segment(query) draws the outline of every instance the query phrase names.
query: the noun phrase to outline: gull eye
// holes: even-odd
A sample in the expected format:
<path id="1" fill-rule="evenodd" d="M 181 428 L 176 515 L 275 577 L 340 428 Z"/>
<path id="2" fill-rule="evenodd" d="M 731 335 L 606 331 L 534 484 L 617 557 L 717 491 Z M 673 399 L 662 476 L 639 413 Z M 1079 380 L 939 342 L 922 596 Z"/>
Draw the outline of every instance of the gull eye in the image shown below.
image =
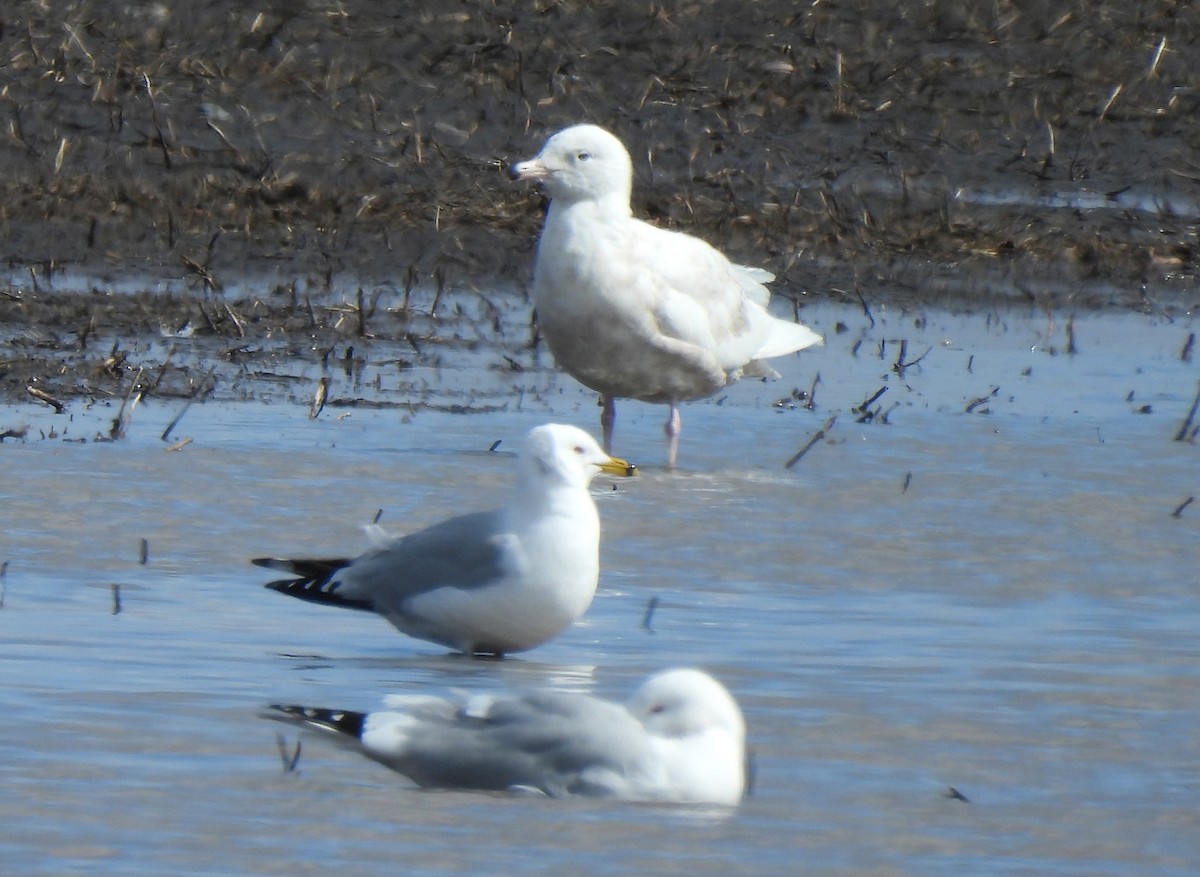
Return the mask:
<path id="1" fill-rule="evenodd" d="M 584 454 L 584 448 L 581 446 L 576 446 L 572 449 L 576 455 L 581 456 Z"/>
<path id="2" fill-rule="evenodd" d="M 582 151 L 576 154 L 577 160 L 583 162 L 590 160 L 592 157 L 591 153 L 586 151 Z"/>
<path id="3" fill-rule="evenodd" d="M 648 711 L 652 714 L 658 714 L 664 712 L 666 708 L 664 704 L 659 703 L 652 706 Z"/>

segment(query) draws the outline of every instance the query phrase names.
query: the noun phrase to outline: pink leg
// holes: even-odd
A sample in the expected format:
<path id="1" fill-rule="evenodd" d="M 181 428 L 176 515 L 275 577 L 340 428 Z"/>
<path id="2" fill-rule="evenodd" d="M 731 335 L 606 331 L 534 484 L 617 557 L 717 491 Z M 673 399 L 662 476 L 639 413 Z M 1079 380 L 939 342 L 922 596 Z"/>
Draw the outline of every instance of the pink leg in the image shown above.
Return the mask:
<path id="1" fill-rule="evenodd" d="M 668 441 L 668 468 L 675 468 L 678 446 L 678 440 L 681 429 L 681 416 L 676 403 L 672 402 L 670 406 L 670 413 L 664 428 Z"/>
<path id="2" fill-rule="evenodd" d="M 612 439 L 615 420 L 615 399 L 611 396 L 602 393 L 601 398 L 602 408 L 601 419 L 603 448 L 606 453 L 612 455 Z"/>

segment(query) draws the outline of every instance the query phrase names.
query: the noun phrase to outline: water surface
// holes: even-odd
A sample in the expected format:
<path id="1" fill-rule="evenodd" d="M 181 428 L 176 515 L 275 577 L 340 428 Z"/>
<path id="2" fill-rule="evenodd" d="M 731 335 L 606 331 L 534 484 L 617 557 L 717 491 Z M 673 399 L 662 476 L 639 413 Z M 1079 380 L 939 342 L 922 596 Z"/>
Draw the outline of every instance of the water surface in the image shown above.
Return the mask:
<path id="1" fill-rule="evenodd" d="M 321 371 L 296 367 L 297 401 L 193 404 L 171 437 L 192 442 L 173 452 L 158 437 L 182 405 L 148 400 L 136 410 L 124 441 L 98 443 L 116 409 L 99 403 L 58 416 L 31 405 L 7 408 L 0 426 L 28 423 L 27 441 L 2 443 L 5 578 L 0 624 L 0 852 L 7 874 L 462 874 L 931 874 L 1192 875 L 1200 855 L 1198 744 L 1200 504 L 1171 513 L 1200 489 L 1198 445 L 1173 439 L 1196 393 L 1200 366 L 1180 356 L 1195 320 L 1014 311 L 973 316 L 812 306 L 802 316 L 828 336 L 827 347 L 778 362 L 780 381 L 740 383 L 717 398 L 685 406 L 679 471 L 665 472 L 661 407 L 619 403 L 616 450 L 642 466 L 638 480 L 595 483 L 604 529 L 600 593 L 585 619 L 551 644 L 505 662 L 467 661 L 399 635 L 383 620 L 291 601 L 260 586 L 268 577 L 246 561 L 261 554 L 346 554 L 366 547 L 362 528 L 382 509 L 381 525 L 398 532 L 502 500 L 517 440 L 533 424 L 558 419 L 596 431 L 595 397 L 542 363 L 501 377 L 464 353 L 420 374 L 428 399 L 488 393 L 487 413 L 330 406 L 314 421 L 302 399 Z M 307 736 L 296 773 L 281 770 L 275 726 L 257 715 L 272 700 L 369 710 L 388 692 L 548 685 L 621 698 L 649 671 L 694 663 L 726 682 L 745 708 L 756 764 L 755 792 L 736 812 L 420 791 L 378 765 Z M 835 424 L 791 469 L 783 466 L 832 415 Z M 660 599 L 648 630 L 641 626 L 649 598 Z"/>

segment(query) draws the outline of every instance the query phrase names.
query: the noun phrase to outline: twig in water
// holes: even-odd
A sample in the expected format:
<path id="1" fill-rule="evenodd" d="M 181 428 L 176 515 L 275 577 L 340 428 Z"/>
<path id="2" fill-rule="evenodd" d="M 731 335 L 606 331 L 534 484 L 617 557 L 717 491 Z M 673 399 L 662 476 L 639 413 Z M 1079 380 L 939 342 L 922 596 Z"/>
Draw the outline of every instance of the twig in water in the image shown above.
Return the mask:
<path id="1" fill-rule="evenodd" d="M 1195 418 L 1198 408 L 1200 408 L 1200 382 L 1198 382 L 1198 388 L 1197 393 L 1188 413 L 1175 436 L 1173 440 L 1180 441 L 1194 441 L 1195 437 L 1195 432 L 1191 430 L 1192 424 Z M 1191 437 L 1189 440 L 1189 432 L 1191 432 Z"/>
<path id="2" fill-rule="evenodd" d="M 856 288 L 856 292 L 862 309 L 864 313 L 869 320 L 872 328 L 876 325 L 875 320 L 863 295 L 861 289 Z"/>
<path id="3" fill-rule="evenodd" d="M 884 385 L 872 395 L 866 399 L 858 406 L 852 409 L 853 412 L 866 413 L 869 406 L 879 399 L 882 395 L 888 391 L 888 386 Z"/>
<path id="4" fill-rule="evenodd" d="M 324 374 L 319 380 L 310 409 L 309 416 L 310 419 L 315 419 L 319 416 L 325 405 L 330 378 Z"/>
<path id="5" fill-rule="evenodd" d="M 499 439 L 494 441 L 489 448 L 489 452 L 496 452 L 501 445 L 503 441 Z"/>
<path id="6" fill-rule="evenodd" d="M 0 609 L 4 608 L 4 602 L 6 594 L 6 589 L 7 585 L 6 576 L 8 565 L 8 561 L 0 562 Z"/>
<path id="7" fill-rule="evenodd" d="M 815 410 L 815 392 L 817 385 L 821 382 L 820 373 L 818 372 L 815 376 L 809 391 L 807 401 L 803 407 L 808 410 Z"/>
<path id="8" fill-rule="evenodd" d="M 367 314 L 365 304 L 365 297 L 363 288 L 360 285 L 357 289 L 356 303 L 358 319 L 358 336 L 364 338 L 368 337 L 367 320 Z"/>
<path id="9" fill-rule="evenodd" d="M 128 392 L 110 428 L 110 438 L 116 440 L 124 437 L 128 426 L 132 418 L 133 412 L 144 395 L 144 390 L 138 390 L 140 380 L 144 370 L 140 368 L 132 383 Z"/>
<path id="10" fill-rule="evenodd" d="M 660 599 L 656 596 L 649 598 L 641 625 L 642 628 L 653 634 L 655 632 L 652 626 L 652 618 Z"/>
<path id="11" fill-rule="evenodd" d="M 167 441 L 171 433 L 187 411 L 191 405 L 204 389 L 210 379 L 215 372 L 217 366 L 212 366 L 197 385 L 192 394 L 177 415 L 168 425 L 160 437 L 162 441 Z"/>
<path id="12" fill-rule="evenodd" d="M 45 392 L 38 388 L 31 385 L 27 387 L 27 391 L 30 395 L 39 400 L 44 402 L 54 408 L 56 413 L 62 414 L 65 410 L 65 405 Z"/>
<path id="13" fill-rule="evenodd" d="M 1066 327 L 1067 341 L 1067 355 L 1075 355 L 1079 352 L 1075 342 L 1074 321 L 1073 313 L 1068 319 Z"/>
<path id="14" fill-rule="evenodd" d="M 295 772 L 301 755 L 302 746 L 301 739 L 297 738 L 295 746 L 292 752 L 288 752 L 286 739 L 282 733 L 277 733 L 276 740 L 278 749 L 281 759 L 283 770 L 286 773 Z"/>
<path id="15" fill-rule="evenodd" d="M 831 429 L 837 419 L 836 415 L 829 417 L 818 431 L 814 433 L 802 448 L 791 458 L 784 465 L 785 469 L 790 469 L 818 442 L 822 440 Z"/>
<path id="16" fill-rule="evenodd" d="M 163 361 L 153 382 L 146 388 L 145 393 L 147 395 L 154 393 L 160 385 L 170 364 L 175 352 L 175 346 L 172 345 L 165 356 Z"/>
<path id="17" fill-rule="evenodd" d="M 912 472 L 910 471 L 905 474 L 903 482 L 902 489 L 902 493 L 906 492 L 909 487 L 911 483 L 912 477 Z"/>
<path id="18" fill-rule="evenodd" d="M 148 561 L 148 541 L 145 537 L 140 540 L 140 565 L 146 565 Z"/>
<path id="19" fill-rule="evenodd" d="M 1190 362 L 1192 358 L 1192 354 L 1196 338 L 1195 332 L 1190 332 L 1184 346 L 1181 351 L 1180 358 L 1182 362 Z"/>
<path id="20" fill-rule="evenodd" d="M 945 797 L 965 803 L 970 803 L 969 799 L 957 789 L 952 786 L 947 788 L 945 793 Z"/>
<path id="21" fill-rule="evenodd" d="M 383 513 L 383 508 L 379 508 L 374 516 L 372 523 L 374 524 L 378 524 L 382 517 Z"/>
<path id="22" fill-rule="evenodd" d="M 998 386 L 992 389 L 987 395 L 972 400 L 965 408 L 965 413 L 973 413 L 975 409 L 987 402 L 998 394 L 999 388 Z"/>
<path id="23" fill-rule="evenodd" d="M 1190 496 L 1173 511 L 1171 516 L 1175 518 L 1181 518 L 1183 511 L 1194 501 L 1195 497 L 1194 496 Z"/>
<path id="24" fill-rule="evenodd" d="M 900 350 L 896 361 L 892 369 L 897 375 L 903 378 L 906 369 L 916 365 L 926 357 L 932 351 L 932 346 L 928 348 L 923 354 L 914 360 L 905 362 L 907 343 L 906 339 L 902 339 L 900 343 Z"/>
<path id="25" fill-rule="evenodd" d="M 112 615 L 116 615 L 120 613 L 122 608 L 120 593 L 120 585 L 115 583 L 111 585 L 112 599 Z"/>

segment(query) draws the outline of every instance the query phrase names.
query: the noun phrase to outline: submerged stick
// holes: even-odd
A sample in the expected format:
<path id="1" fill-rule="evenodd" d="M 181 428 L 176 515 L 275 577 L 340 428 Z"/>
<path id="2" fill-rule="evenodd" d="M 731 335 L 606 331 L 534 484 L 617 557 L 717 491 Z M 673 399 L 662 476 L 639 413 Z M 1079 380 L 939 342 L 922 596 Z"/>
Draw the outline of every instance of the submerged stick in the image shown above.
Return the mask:
<path id="1" fill-rule="evenodd" d="M 836 414 L 827 419 L 820 429 L 812 435 L 803 447 L 784 464 L 784 469 L 790 469 L 818 442 L 822 440 L 831 429 L 837 418 Z"/>
<path id="2" fill-rule="evenodd" d="M 145 390 L 139 390 L 139 385 L 144 369 L 139 370 L 110 428 L 110 438 L 116 440 L 124 437 L 128 426 L 132 418 L 133 412 L 145 394 Z"/>
<path id="3" fill-rule="evenodd" d="M 655 633 L 651 623 L 653 615 L 659 603 L 659 599 L 656 595 L 649 599 L 641 625 L 642 628 L 646 630 L 651 634 Z"/>
<path id="4" fill-rule="evenodd" d="M 1173 511 L 1171 516 L 1175 518 L 1181 518 L 1183 512 L 1190 504 L 1194 502 L 1195 496 L 1190 496 Z"/>
<path id="5" fill-rule="evenodd" d="M 815 410 L 815 393 L 817 385 L 821 382 L 821 377 L 819 372 L 817 372 L 813 380 L 808 393 L 807 401 L 802 407 L 808 410 Z"/>
<path id="6" fill-rule="evenodd" d="M 27 389 L 28 394 L 54 408 L 55 412 L 60 414 L 65 411 L 65 405 L 44 391 L 31 385 Z"/>
<path id="7" fill-rule="evenodd" d="M 872 328 L 875 328 L 876 323 L 866 300 L 862 293 L 861 289 L 856 288 L 855 292 L 856 292 L 859 302 L 864 314 L 869 320 Z"/>
<path id="8" fill-rule="evenodd" d="M 1192 433 L 1192 439 L 1188 438 L 1189 433 L 1197 412 L 1200 407 L 1200 382 L 1198 382 L 1198 387 L 1196 396 L 1192 403 L 1189 411 L 1174 438 L 1175 441 L 1194 440 L 1195 433 Z"/>
<path id="9" fill-rule="evenodd" d="M 199 383 L 183 407 L 173 420 L 168 425 L 159 438 L 163 441 L 167 441 L 171 433 L 195 400 L 203 390 L 206 385 L 215 372 L 217 366 L 212 366 Z"/>
<path id="10" fill-rule="evenodd" d="M 322 376 L 318 382 L 313 401 L 310 406 L 309 419 L 315 419 L 318 417 L 325 406 L 330 379 L 328 376 Z"/>
<path id="11" fill-rule="evenodd" d="M 120 593 L 120 585 L 115 583 L 111 585 L 112 599 L 112 615 L 116 615 L 120 613 L 122 608 Z"/>
<path id="12" fill-rule="evenodd" d="M 918 364 L 932 351 L 932 347 L 927 348 L 925 352 L 915 359 L 910 361 L 905 361 L 907 350 L 907 343 L 906 339 L 901 339 L 899 355 L 892 369 L 902 379 L 907 368 L 912 367 Z"/>
<path id="13" fill-rule="evenodd" d="M 294 749 L 290 754 L 287 750 L 287 744 L 286 739 L 282 733 L 277 733 L 276 738 L 277 745 L 281 760 L 283 769 L 285 773 L 295 772 L 300 758 L 302 746 L 301 739 L 298 737 Z"/>
<path id="14" fill-rule="evenodd" d="M 975 409 L 987 402 L 998 394 L 999 388 L 998 386 L 992 389 L 987 395 L 979 397 L 969 402 L 965 409 L 965 413 L 973 413 Z"/>
<path id="15" fill-rule="evenodd" d="M 863 401 L 859 406 L 855 407 L 852 411 L 865 413 L 867 408 L 889 390 L 888 386 L 884 385 L 872 395 Z"/>

